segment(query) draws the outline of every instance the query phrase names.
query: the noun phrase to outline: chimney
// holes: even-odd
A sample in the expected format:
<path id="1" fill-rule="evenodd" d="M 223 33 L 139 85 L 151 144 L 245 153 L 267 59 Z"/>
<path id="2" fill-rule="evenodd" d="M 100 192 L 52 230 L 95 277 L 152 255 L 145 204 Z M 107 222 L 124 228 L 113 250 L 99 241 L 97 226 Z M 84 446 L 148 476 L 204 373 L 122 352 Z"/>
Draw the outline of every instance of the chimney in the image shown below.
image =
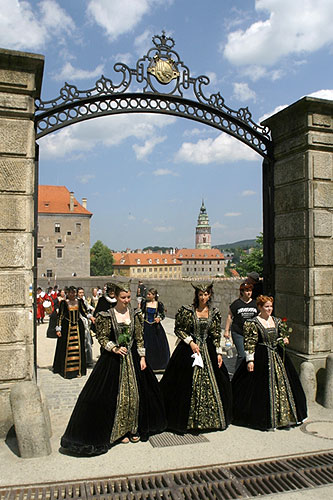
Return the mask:
<path id="1" fill-rule="evenodd" d="M 70 211 L 73 212 L 74 210 L 74 192 L 70 192 Z"/>
<path id="2" fill-rule="evenodd" d="M 87 198 L 82 198 L 82 205 L 85 210 L 87 207 Z"/>

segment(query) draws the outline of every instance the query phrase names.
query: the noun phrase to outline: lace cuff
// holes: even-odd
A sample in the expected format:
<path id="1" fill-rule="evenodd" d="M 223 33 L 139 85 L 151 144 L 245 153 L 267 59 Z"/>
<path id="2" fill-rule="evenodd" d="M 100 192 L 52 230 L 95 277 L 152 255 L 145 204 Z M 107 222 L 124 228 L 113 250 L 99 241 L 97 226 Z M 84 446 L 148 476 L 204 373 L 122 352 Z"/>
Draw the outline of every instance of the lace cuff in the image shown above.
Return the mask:
<path id="1" fill-rule="evenodd" d="M 145 357 L 146 355 L 146 349 L 144 348 L 137 348 L 137 351 L 140 357 Z"/>
<path id="2" fill-rule="evenodd" d="M 221 354 L 222 356 L 222 347 L 216 347 L 216 352 L 217 354 Z"/>
<path id="3" fill-rule="evenodd" d="M 56 332 L 61 332 L 61 326 L 56 326 Z"/>
<path id="4" fill-rule="evenodd" d="M 193 342 L 193 338 L 190 336 L 188 336 L 184 339 L 183 339 L 185 343 L 189 345 L 192 340 Z"/>
<path id="5" fill-rule="evenodd" d="M 246 357 L 246 362 L 254 361 L 254 353 L 250 353 L 247 351 L 245 351 Z"/>
<path id="6" fill-rule="evenodd" d="M 105 345 L 105 349 L 110 352 L 111 352 L 114 347 L 117 347 L 117 344 L 113 343 L 115 342 L 110 341 Z"/>

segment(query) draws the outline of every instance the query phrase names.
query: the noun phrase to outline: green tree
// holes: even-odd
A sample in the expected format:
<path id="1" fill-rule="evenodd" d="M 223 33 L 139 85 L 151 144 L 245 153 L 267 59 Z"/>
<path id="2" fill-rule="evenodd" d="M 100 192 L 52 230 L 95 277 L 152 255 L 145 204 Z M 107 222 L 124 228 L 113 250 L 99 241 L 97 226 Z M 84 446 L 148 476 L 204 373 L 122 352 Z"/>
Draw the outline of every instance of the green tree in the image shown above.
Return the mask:
<path id="1" fill-rule="evenodd" d="M 111 250 L 99 240 L 91 247 L 90 252 L 90 272 L 91 276 L 108 276 L 113 274 L 113 258 Z"/>
<path id="2" fill-rule="evenodd" d="M 247 276 L 248 273 L 254 271 L 258 273 L 261 277 L 263 274 L 263 234 L 261 233 L 256 239 L 257 245 L 252 249 L 251 253 L 242 255 L 240 260 L 236 267 L 238 273 L 242 276 Z"/>

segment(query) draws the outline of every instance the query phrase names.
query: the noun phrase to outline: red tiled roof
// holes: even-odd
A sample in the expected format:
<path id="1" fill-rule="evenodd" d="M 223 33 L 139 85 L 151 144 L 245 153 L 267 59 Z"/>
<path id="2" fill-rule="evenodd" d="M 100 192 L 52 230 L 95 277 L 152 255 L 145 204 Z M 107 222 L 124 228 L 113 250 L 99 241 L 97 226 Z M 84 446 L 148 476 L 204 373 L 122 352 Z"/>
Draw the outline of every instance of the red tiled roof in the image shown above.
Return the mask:
<path id="1" fill-rule="evenodd" d="M 65 186 L 61 186 L 39 185 L 38 192 L 38 213 L 51 214 L 79 214 L 92 215 L 92 213 L 85 208 L 74 198 L 74 210 L 70 212 L 70 192 Z"/>
<path id="2" fill-rule="evenodd" d="M 216 259 L 224 259 L 224 256 L 219 249 L 188 249 L 184 248 L 186 249 L 179 249 L 176 253 L 176 257 L 180 259 L 209 259 L 207 260 Z"/>
<path id="3" fill-rule="evenodd" d="M 117 252 L 112 254 L 114 259 L 114 265 L 134 266 L 143 265 L 181 265 L 181 263 L 176 257 L 176 255 L 172 254 L 150 253 L 125 253 Z"/>
<path id="4" fill-rule="evenodd" d="M 230 272 L 233 277 L 238 277 L 240 276 L 236 269 L 230 269 Z"/>

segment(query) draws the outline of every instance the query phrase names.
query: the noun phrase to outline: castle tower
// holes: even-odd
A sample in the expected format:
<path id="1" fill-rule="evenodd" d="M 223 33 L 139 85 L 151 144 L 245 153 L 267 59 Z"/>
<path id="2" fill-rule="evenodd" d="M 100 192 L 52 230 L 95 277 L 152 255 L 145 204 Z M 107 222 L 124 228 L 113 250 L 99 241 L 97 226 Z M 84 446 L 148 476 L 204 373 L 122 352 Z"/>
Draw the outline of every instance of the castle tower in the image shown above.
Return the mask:
<path id="1" fill-rule="evenodd" d="M 205 206 L 203 200 L 201 206 L 197 224 L 196 229 L 195 248 L 200 249 L 211 249 L 211 228 L 209 224 L 209 221 Z"/>

